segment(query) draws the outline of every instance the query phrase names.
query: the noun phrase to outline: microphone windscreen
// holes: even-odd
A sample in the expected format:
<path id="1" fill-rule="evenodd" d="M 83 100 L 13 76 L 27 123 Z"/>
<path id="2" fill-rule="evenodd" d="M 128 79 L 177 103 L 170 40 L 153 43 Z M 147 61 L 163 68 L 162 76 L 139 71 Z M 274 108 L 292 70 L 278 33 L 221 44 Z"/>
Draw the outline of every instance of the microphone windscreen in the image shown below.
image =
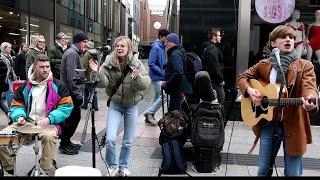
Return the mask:
<path id="1" fill-rule="evenodd" d="M 280 53 L 280 50 L 277 48 L 275 48 L 271 51 L 275 53 Z"/>

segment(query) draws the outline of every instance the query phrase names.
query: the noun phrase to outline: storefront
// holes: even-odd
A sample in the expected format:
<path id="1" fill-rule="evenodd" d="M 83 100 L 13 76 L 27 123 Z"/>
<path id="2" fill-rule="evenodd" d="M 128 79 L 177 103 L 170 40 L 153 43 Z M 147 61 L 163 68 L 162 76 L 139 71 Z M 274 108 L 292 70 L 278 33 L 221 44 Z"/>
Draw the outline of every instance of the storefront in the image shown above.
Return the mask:
<path id="1" fill-rule="evenodd" d="M 272 29 L 278 25 L 289 23 L 292 19 L 291 17 L 293 10 L 300 10 L 300 17 L 296 22 L 302 22 L 305 26 L 305 35 L 308 40 L 310 33 L 308 30 L 311 24 L 315 22 L 315 11 L 320 9 L 320 0 L 293 0 L 291 11 L 286 11 L 286 13 L 282 13 L 282 20 L 276 23 L 263 20 L 258 13 L 255 5 L 258 0 L 235 0 L 231 1 L 221 0 L 201 0 L 197 1 L 191 0 L 184 0 L 180 2 L 180 16 L 179 31 L 183 45 L 187 51 L 192 51 L 201 56 L 202 52 L 204 48 L 203 43 L 208 40 L 207 33 L 211 27 L 220 27 L 223 32 L 222 42 L 220 46 L 224 57 L 226 87 L 225 85 L 226 99 L 226 109 L 229 110 L 230 106 L 234 106 L 234 101 L 239 95 L 236 88 L 236 80 L 237 76 L 262 57 L 262 51 L 264 46 L 268 40 L 268 36 Z M 286 3 L 280 4 L 284 2 L 289 2 L 292 0 L 260 0 L 260 6 L 265 4 L 269 15 L 278 15 L 275 10 L 287 7 Z M 317 72 L 320 68 L 317 62 L 314 51 L 311 58 L 314 63 L 318 79 L 320 81 L 320 73 Z M 240 115 L 239 108 L 234 107 L 231 113 L 238 117 L 233 119 L 239 119 Z"/>
<path id="2" fill-rule="evenodd" d="M 13 45 L 13 49 L 16 54 L 19 50 L 20 43 L 25 43 L 29 44 L 30 42 L 29 36 L 30 38 L 34 35 L 42 35 L 45 37 L 48 47 L 52 46 L 54 36 L 54 32 L 53 11 L 44 13 L 37 11 L 40 9 L 33 8 L 34 2 L 30 4 L 30 9 L 20 4 L 19 6 L 13 2 L 9 3 L 5 1 L 1 1 L 0 8 L 0 36 L 1 42 L 5 41 L 9 42 Z M 49 8 L 53 6 L 52 2 L 47 2 L 49 4 L 45 5 Z M 44 1 L 39 4 L 43 5 Z M 29 11 L 25 11 L 25 9 L 29 9 Z M 41 16 L 38 15 L 41 14 Z"/>
<path id="3" fill-rule="evenodd" d="M 75 33 L 86 32 L 90 40 L 94 41 L 94 46 L 100 46 L 102 42 L 102 22 L 103 16 L 101 15 L 102 7 L 102 0 L 62 0 L 58 1 L 54 0 L 0 0 L 0 42 L 6 41 L 11 43 L 15 52 L 17 53 L 22 42 L 23 43 L 31 44 L 29 37 L 36 35 L 44 35 L 46 42 L 46 48 L 50 49 L 55 41 L 55 35 L 59 32 L 63 32 L 72 37 Z M 85 18 L 86 12 L 88 19 Z"/>
<path id="4" fill-rule="evenodd" d="M 249 1 L 245 0 L 240 0 L 239 8 L 238 39 L 237 74 L 241 73 L 247 68 L 262 58 L 263 53 L 263 49 L 267 42 L 269 33 L 271 32 L 273 28 L 281 24 L 290 26 L 295 29 L 297 36 L 296 43 L 298 48 L 300 43 L 302 48 L 302 58 L 308 59 L 316 62 L 317 57 L 315 55 L 314 51 L 311 53 L 308 42 L 310 38 L 310 28 L 316 20 L 315 14 L 316 10 L 320 10 L 320 0 L 286 0 L 284 4 L 281 0 L 266 1 L 256 0 Z M 249 39 L 249 43 L 243 44 L 238 42 L 247 42 Z M 250 11 L 246 10 L 250 7 Z M 296 51 L 300 51 L 297 47 Z"/>

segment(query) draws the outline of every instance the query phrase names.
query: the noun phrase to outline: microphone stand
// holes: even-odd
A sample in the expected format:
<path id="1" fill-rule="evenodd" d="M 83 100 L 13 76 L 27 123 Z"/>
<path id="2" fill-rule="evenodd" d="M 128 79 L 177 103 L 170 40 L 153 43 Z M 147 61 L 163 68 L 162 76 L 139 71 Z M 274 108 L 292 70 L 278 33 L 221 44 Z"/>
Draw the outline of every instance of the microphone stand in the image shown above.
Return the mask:
<path id="1" fill-rule="evenodd" d="M 99 73 L 101 59 L 103 55 L 101 54 L 103 53 L 98 53 L 100 54 L 98 60 L 98 66 L 97 71 L 94 78 L 94 81 L 90 81 L 78 82 L 80 84 L 90 85 L 89 93 L 88 110 L 87 114 L 86 119 L 84 130 L 82 136 L 81 143 L 84 143 L 86 131 L 88 123 L 89 113 L 91 114 L 91 122 L 92 126 L 91 130 L 92 156 L 92 167 L 95 168 L 96 166 L 95 147 L 95 139 L 97 138 L 96 134 L 95 125 L 95 111 L 92 107 L 93 100 L 94 94 L 96 94 L 97 93 L 96 88 L 99 82 L 100 82 Z"/>
<path id="2" fill-rule="evenodd" d="M 278 175 L 276 165 L 275 163 L 276 155 L 275 145 L 277 140 L 279 140 L 278 129 L 279 131 L 279 123 L 280 119 L 276 119 L 275 125 L 274 129 L 275 129 L 274 135 L 273 148 L 273 153 L 272 158 L 275 158 L 271 161 L 270 162 L 270 168 L 271 170 L 269 175 L 271 176 L 272 168 L 272 163 L 274 166 L 276 171 L 277 177 Z M 280 70 L 281 76 L 281 83 L 280 90 L 278 94 L 277 106 L 280 107 L 281 105 L 280 101 L 282 92 L 284 87 L 285 85 L 286 87 L 286 81 L 284 72 L 282 66 L 280 62 L 281 59 L 280 59 L 276 62 L 278 62 L 278 66 Z"/>

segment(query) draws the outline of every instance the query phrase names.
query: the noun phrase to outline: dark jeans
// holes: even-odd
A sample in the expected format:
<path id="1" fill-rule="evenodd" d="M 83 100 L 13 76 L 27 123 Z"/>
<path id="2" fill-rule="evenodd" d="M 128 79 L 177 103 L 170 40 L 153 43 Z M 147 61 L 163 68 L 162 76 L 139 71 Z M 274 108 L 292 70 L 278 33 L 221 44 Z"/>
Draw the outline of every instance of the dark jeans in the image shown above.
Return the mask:
<path id="1" fill-rule="evenodd" d="M 60 136 L 60 140 L 61 139 L 60 145 L 66 145 L 70 143 L 71 142 L 70 140 L 76 130 L 81 118 L 81 111 L 82 99 L 76 99 L 76 97 L 72 96 L 73 104 L 74 106 L 72 111 L 69 117 L 64 121 L 63 126 L 62 132 Z"/>
<path id="2" fill-rule="evenodd" d="M 278 129 L 275 121 L 271 121 L 264 125 L 261 129 L 260 137 L 259 160 L 258 176 L 266 176 L 271 177 L 273 173 L 273 168 L 274 162 L 280 148 L 281 144 L 283 145 L 283 149 L 284 167 L 285 165 L 284 172 L 284 176 L 301 176 L 303 168 L 303 156 L 289 156 L 288 154 L 285 137 L 283 124 L 279 122 Z"/>
<path id="3" fill-rule="evenodd" d="M 223 105 L 225 100 L 225 92 L 223 86 L 217 84 L 213 82 L 211 82 L 212 84 L 213 89 L 216 91 L 217 95 L 217 97 L 219 104 Z"/>
<path id="4" fill-rule="evenodd" d="M 85 88 L 84 92 L 84 96 L 83 107 L 84 107 L 88 108 L 88 104 L 90 99 L 89 100 L 89 95 L 93 88 L 92 89 L 91 85 L 86 85 Z M 97 92 L 96 91 L 93 95 L 92 104 L 92 108 L 96 110 L 98 110 Z"/>

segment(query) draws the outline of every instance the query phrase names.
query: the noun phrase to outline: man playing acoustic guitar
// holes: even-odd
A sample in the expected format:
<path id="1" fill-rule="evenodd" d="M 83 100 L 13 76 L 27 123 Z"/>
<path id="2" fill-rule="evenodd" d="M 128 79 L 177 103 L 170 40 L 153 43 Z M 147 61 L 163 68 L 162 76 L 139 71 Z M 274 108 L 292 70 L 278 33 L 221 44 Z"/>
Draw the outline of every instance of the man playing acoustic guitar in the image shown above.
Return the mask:
<path id="1" fill-rule="evenodd" d="M 252 79 L 262 81 L 267 84 L 281 84 L 279 92 L 283 92 L 277 97 L 286 98 L 295 98 L 301 101 L 294 106 L 286 106 L 280 103 L 274 108 L 272 121 L 268 121 L 264 118 L 252 127 L 256 137 L 255 145 L 260 136 L 259 163 L 258 176 L 271 176 L 273 172 L 273 166 L 282 141 L 283 141 L 284 163 L 285 163 L 284 176 L 302 176 L 302 171 L 303 155 L 306 151 L 306 145 L 312 143 L 310 123 L 308 112 L 317 112 L 318 108 L 317 98 L 318 94 L 316 87 L 316 78 L 312 62 L 302 59 L 298 59 L 294 46 L 295 32 L 289 27 L 282 25 L 278 25 L 269 35 L 269 39 L 272 48 L 278 48 L 273 50 L 268 59 L 264 59 L 248 69 L 237 78 L 237 83 L 244 98 L 250 98 L 254 107 L 252 111 L 258 107 L 264 111 L 269 108 L 264 102 L 266 95 L 254 87 L 250 83 Z M 282 77 L 286 77 L 284 82 Z"/>

